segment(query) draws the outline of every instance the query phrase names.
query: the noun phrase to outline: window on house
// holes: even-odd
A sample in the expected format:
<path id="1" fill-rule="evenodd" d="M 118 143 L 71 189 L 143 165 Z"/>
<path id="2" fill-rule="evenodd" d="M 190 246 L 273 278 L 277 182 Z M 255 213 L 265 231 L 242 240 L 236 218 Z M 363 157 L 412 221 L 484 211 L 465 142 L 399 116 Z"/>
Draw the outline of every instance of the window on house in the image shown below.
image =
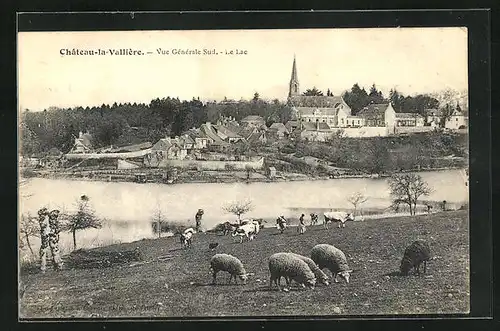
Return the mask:
<path id="1" fill-rule="evenodd" d="M 341 122 L 341 124 L 344 124 L 344 119 L 342 117 Z"/>

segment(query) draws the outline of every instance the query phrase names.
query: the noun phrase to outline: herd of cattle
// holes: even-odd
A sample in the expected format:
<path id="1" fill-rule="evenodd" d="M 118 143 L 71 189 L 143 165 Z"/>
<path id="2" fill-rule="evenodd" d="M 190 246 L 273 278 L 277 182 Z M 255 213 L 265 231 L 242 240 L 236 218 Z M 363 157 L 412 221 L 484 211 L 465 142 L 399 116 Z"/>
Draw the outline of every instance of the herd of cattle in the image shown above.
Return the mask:
<path id="1" fill-rule="evenodd" d="M 219 225 L 215 230 L 221 232 L 225 235 L 231 234 L 233 237 L 240 238 L 240 243 L 245 239 L 251 241 L 263 226 L 263 219 L 246 219 L 241 222 L 241 224 L 235 224 L 228 221 Z M 328 224 L 333 223 L 338 223 L 338 228 L 344 228 L 347 221 L 354 221 L 353 213 L 341 212 L 327 212 L 323 213 L 323 225 L 325 229 L 328 229 Z M 282 234 L 287 228 L 287 219 L 282 215 L 276 219 L 276 227 Z M 316 225 L 320 219 L 317 213 L 310 213 L 310 225 Z"/>
<path id="2" fill-rule="evenodd" d="M 239 240 L 241 244 L 243 240 L 252 241 L 259 232 L 264 226 L 264 219 L 244 219 L 239 224 L 235 224 L 228 221 L 218 225 L 214 230 L 217 232 L 221 232 L 225 236 L 231 234 L 235 241 Z M 338 212 L 327 212 L 323 213 L 323 225 L 325 229 L 328 229 L 328 224 L 333 223 L 338 223 L 338 228 L 344 228 L 347 221 L 354 221 L 354 217 L 352 213 L 349 213 L 340 211 Z M 182 232 L 180 235 L 180 239 L 181 245 L 185 248 L 189 248 L 192 243 L 192 237 L 196 230 L 190 227 Z M 282 233 L 287 229 L 287 219 L 282 215 L 276 219 L 276 227 L 279 232 Z M 317 225 L 319 219 L 319 215 L 315 213 L 310 213 L 310 225 Z M 215 249 L 215 247 L 211 247 L 211 249 Z"/>

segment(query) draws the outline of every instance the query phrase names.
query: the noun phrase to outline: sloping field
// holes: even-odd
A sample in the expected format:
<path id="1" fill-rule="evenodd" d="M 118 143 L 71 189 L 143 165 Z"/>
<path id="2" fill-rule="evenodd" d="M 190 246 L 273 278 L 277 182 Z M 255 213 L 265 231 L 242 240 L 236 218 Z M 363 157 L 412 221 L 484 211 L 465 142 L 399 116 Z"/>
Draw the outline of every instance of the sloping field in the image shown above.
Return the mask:
<path id="1" fill-rule="evenodd" d="M 464 313 L 469 311 L 469 248 L 467 211 L 455 211 L 412 217 L 400 217 L 347 223 L 346 228 L 324 230 L 321 225 L 309 227 L 304 235 L 298 235 L 293 227 L 280 236 L 274 228 L 264 228 L 253 242 L 233 243 L 232 237 L 206 233 L 193 235 L 193 248 L 182 250 L 177 237 L 172 237 L 110 246 L 96 249 L 100 251 L 140 250 L 144 261 L 93 269 L 69 269 L 59 272 L 49 271 L 44 275 L 37 272 L 25 272 L 21 274 L 24 291 L 20 304 L 21 318 L 118 317 L 245 316 L 296 315 L 330 315 Z M 312 290 L 294 288 L 288 293 L 268 289 L 269 279 L 267 258 L 275 252 L 290 251 L 309 256 L 310 248 L 319 243 L 334 244 L 346 253 L 350 267 L 354 270 L 349 284 L 341 283 L 324 286 L 320 285 Z M 210 285 L 212 278 L 209 272 L 209 261 L 214 252 L 208 249 L 209 242 L 219 242 L 216 252 L 235 255 L 242 260 L 248 272 L 255 273 L 245 285 L 225 285 L 229 274 L 219 273 L 217 286 Z M 417 239 L 427 240 L 434 258 L 428 265 L 427 274 L 404 277 L 396 275 L 405 247 Z"/>

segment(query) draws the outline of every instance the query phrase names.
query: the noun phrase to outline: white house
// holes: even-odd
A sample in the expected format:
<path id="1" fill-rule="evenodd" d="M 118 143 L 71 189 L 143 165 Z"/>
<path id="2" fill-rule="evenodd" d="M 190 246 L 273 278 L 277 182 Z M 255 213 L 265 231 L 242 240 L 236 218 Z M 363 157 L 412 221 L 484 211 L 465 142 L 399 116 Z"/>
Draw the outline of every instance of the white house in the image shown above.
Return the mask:
<path id="1" fill-rule="evenodd" d="M 468 127 L 468 116 L 464 113 L 457 110 L 455 110 L 451 116 L 445 121 L 445 128 L 456 130 L 466 128 Z"/>
<path id="2" fill-rule="evenodd" d="M 358 116 L 363 118 L 365 122 L 365 126 L 370 127 L 386 127 L 389 133 L 394 133 L 396 125 L 396 113 L 391 103 L 385 103 L 383 104 L 371 104 L 363 108 L 358 114 Z"/>

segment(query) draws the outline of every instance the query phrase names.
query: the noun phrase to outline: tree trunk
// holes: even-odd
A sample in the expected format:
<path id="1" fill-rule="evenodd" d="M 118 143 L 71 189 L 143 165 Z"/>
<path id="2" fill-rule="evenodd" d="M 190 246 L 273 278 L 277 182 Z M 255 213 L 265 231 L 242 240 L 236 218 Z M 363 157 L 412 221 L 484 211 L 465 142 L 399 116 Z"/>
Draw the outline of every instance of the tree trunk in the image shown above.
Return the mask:
<path id="1" fill-rule="evenodd" d="M 26 242 L 30 251 L 33 256 L 35 255 L 33 251 L 32 247 L 30 243 L 28 234 L 26 232 L 25 234 Z"/>
<path id="2" fill-rule="evenodd" d="M 238 214 L 238 220 L 240 226 L 241 224 L 241 216 L 242 215 Z"/>
<path id="3" fill-rule="evenodd" d="M 410 202 L 409 205 L 410 216 L 413 215 L 412 212 L 412 205 Z"/>
<path id="4" fill-rule="evenodd" d="M 76 250 L 76 229 L 73 229 L 72 233 L 73 237 L 74 250 Z"/>
<path id="5" fill-rule="evenodd" d="M 158 229 L 158 238 L 161 238 L 161 222 L 162 221 L 158 220 L 157 231 Z"/>

